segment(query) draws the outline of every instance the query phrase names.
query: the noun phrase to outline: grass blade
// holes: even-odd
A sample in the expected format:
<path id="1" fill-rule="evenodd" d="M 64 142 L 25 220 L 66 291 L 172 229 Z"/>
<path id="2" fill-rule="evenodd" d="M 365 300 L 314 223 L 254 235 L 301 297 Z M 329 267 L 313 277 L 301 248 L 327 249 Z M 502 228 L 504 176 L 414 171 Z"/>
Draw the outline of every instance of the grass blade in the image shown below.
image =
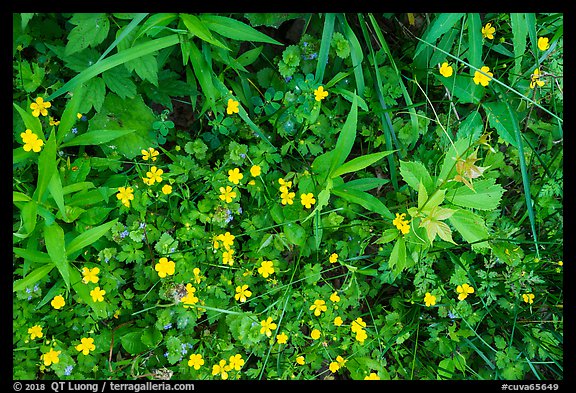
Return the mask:
<path id="1" fill-rule="evenodd" d="M 515 132 L 521 171 L 527 210 L 528 212 L 536 254 L 539 259 L 539 250 L 536 229 L 535 222 L 535 218 L 530 188 L 530 180 L 527 172 L 527 168 L 524 155 L 522 138 L 516 115 L 507 100 L 504 100 L 508 109 L 509 115 L 512 120 L 512 124 Z"/>
<path id="2" fill-rule="evenodd" d="M 140 13 L 124 28 L 119 36 L 114 40 L 97 61 L 97 63 L 104 59 L 108 53 L 110 53 L 131 31 L 135 29 L 140 22 L 149 14 L 147 13 Z"/>
<path id="3" fill-rule="evenodd" d="M 510 84 L 514 84 L 521 72 L 522 62 L 526 47 L 527 28 L 524 14 L 520 13 L 511 13 L 510 16 L 513 36 L 512 37 L 513 46 L 515 58 L 514 68 L 510 74 L 511 76 Z"/>
<path id="4" fill-rule="evenodd" d="M 63 229 L 56 223 L 52 223 L 51 225 L 44 227 L 44 237 L 47 251 L 53 264 L 57 267 L 68 289 L 70 288 L 70 273 L 69 264 L 66 255 L 64 233 Z"/>
<path id="5" fill-rule="evenodd" d="M 330 177 L 333 174 L 337 167 L 341 166 L 351 152 L 356 136 L 357 116 L 358 112 L 357 99 L 355 94 L 352 104 L 352 107 L 343 126 L 336 143 L 335 148 L 331 157 L 331 164 L 328 173 Z"/>
<path id="6" fill-rule="evenodd" d="M 338 14 L 338 18 L 342 29 L 346 38 L 350 44 L 350 54 L 356 82 L 357 92 L 358 96 L 363 96 L 364 92 L 365 85 L 363 73 L 362 64 L 364 57 L 360 44 L 356 36 L 346 20 L 345 15 L 341 14 Z"/>
<path id="7" fill-rule="evenodd" d="M 470 13 L 468 16 L 468 44 L 469 42 L 468 57 L 469 63 L 478 68 L 482 67 L 482 47 L 483 49 L 482 40 L 482 36 L 481 31 L 482 27 L 480 17 L 478 13 Z"/>
<path id="8" fill-rule="evenodd" d="M 326 65 L 328 60 L 328 56 L 331 43 L 332 34 L 333 34 L 335 18 L 335 14 L 331 13 L 325 14 L 325 18 L 321 42 L 320 47 L 318 54 L 318 59 L 315 78 L 315 83 L 322 83 L 324 75 Z"/>

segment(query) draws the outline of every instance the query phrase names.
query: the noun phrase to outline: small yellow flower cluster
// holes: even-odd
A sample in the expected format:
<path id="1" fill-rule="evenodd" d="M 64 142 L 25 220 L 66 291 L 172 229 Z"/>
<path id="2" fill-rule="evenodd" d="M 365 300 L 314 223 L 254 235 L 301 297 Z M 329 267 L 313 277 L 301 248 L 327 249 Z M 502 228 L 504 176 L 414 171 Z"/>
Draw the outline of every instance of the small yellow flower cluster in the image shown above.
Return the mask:
<path id="1" fill-rule="evenodd" d="M 21 138 L 24 143 L 23 149 L 27 152 L 32 151 L 37 153 L 41 151 L 41 149 L 44 144 L 43 140 L 38 138 L 38 136 L 29 129 L 26 129 L 26 131 L 20 134 Z"/>
<path id="2" fill-rule="evenodd" d="M 232 267 L 234 261 L 233 257 L 234 251 L 232 247 L 234 243 L 235 236 L 229 232 L 225 232 L 227 233 L 217 235 L 213 239 L 213 245 L 214 249 L 219 249 L 221 241 L 225 250 L 222 255 L 222 260 L 223 264 L 227 264 Z"/>
<path id="3" fill-rule="evenodd" d="M 532 304 L 535 297 L 535 295 L 531 293 L 527 294 L 524 294 L 522 295 L 523 299 L 523 301 L 529 304 Z"/>
<path id="4" fill-rule="evenodd" d="M 245 362 L 240 354 L 237 354 L 229 357 L 229 364 L 225 359 L 221 359 L 218 364 L 213 365 L 212 372 L 212 376 L 220 375 L 223 380 L 228 379 L 228 372 L 232 370 L 240 371 Z M 196 362 L 197 357 L 193 362 Z M 204 364 L 203 359 L 201 364 Z M 189 363 L 190 366 L 190 360 Z"/>
<path id="5" fill-rule="evenodd" d="M 359 317 L 353 321 L 351 325 L 351 331 L 356 334 L 356 340 L 360 342 L 360 343 L 364 343 L 365 339 L 367 338 L 367 334 L 365 330 L 364 329 L 366 326 L 366 322 L 363 321 L 361 317 Z"/>
<path id="6" fill-rule="evenodd" d="M 146 185 L 151 186 L 156 183 L 160 184 L 163 180 L 162 176 L 164 173 L 164 171 L 156 166 L 151 166 L 150 170 L 146 172 L 146 177 L 141 178 Z M 143 160 L 147 161 L 149 160 L 153 162 L 156 161 L 159 154 L 160 153 L 150 146 L 147 150 L 142 149 L 141 152 Z M 172 186 L 169 184 L 165 184 L 161 190 L 163 194 L 168 195 L 172 192 Z"/>
<path id="7" fill-rule="evenodd" d="M 279 189 L 281 194 L 280 196 L 282 205 L 291 205 L 294 203 L 295 193 L 290 191 L 290 189 L 292 186 L 292 181 L 285 181 L 282 177 L 277 181 L 280 185 Z M 300 195 L 302 207 L 303 206 L 308 209 L 309 209 L 317 202 L 313 194 L 314 193 L 303 193 Z"/>
<path id="8" fill-rule="evenodd" d="M 341 357 L 343 356 L 338 355 L 336 358 L 336 360 L 330 363 L 329 368 L 332 373 L 336 373 L 339 369 L 343 367 L 347 360 L 343 358 Z"/>
<path id="9" fill-rule="evenodd" d="M 408 221 L 403 218 L 407 215 L 404 213 L 400 214 L 396 213 L 396 217 L 393 221 L 393 225 L 395 225 L 397 229 L 401 231 L 403 235 L 404 234 L 407 234 L 410 230 L 410 225 L 409 221 Z"/>
<path id="10" fill-rule="evenodd" d="M 435 296 L 428 292 L 426 292 L 424 299 L 425 305 L 428 307 L 432 306 L 436 304 L 436 296 Z"/>
<path id="11" fill-rule="evenodd" d="M 198 297 L 195 296 L 196 288 L 191 285 L 193 284 L 189 283 L 186 286 L 186 295 L 180 299 L 184 307 L 185 308 L 189 308 L 191 307 L 199 301 Z"/>

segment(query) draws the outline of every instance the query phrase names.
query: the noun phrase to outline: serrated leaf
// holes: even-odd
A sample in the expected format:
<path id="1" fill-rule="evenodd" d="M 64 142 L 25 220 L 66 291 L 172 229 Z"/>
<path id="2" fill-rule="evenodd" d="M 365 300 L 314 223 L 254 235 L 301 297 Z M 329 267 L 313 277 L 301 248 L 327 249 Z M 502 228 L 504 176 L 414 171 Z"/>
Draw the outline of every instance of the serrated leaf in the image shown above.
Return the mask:
<path id="1" fill-rule="evenodd" d="M 136 86 L 133 81 L 130 72 L 124 67 L 116 67 L 102 73 L 102 78 L 109 89 L 114 93 L 118 95 L 121 99 L 128 98 L 134 98 L 136 94 Z"/>
<path id="2" fill-rule="evenodd" d="M 479 216 L 471 211 L 459 209 L 455 211 L 453 215 L 449 219 L 449 221 L 452 225 L 462 236 L 464 240 L 472 244 L 472 249 L 480 249 L 490 247 L 487 241 L 476 243 L 477 241 L 489 238 L 489 234 L 483 219 Z"/>
<path id="3" fill-rule="evenodd" d="M 106 92 L 106 88 L 104 80 L 99 77 L 97 77 L 90 80 L 86 83 L 84 97 L 79 107 L 79 113 L 88 113 L 93 107 L 96 112 L 100 111 L 105 98 Z"/>
<path id="4" fill-rule="evenodd" d="M 77 13 L 70 20 L 71 23 L 77 25 L 70 32 L 68 36 L 68 41 L 66 47 L 65 54 L 70 55 L 88 47 L 93 47 L 102 42 L 107 37 L 110 26 L 110 24 L 106 14 L 100 13 Z"/>
<path id="5" fill-rule="evenodd" d="M 104 129 L 111 130 L 137 130 L 128 134 L 115 139 L 113 144 L 117 149 L 118 152 L 131 159 L 142 153 L 140 151 L 156 144 L 152 128 L 152 124 L 156 119 L 151 109 L 147 106 L 139 95 L 132 99 L 123 99 L 114 94 L 108 93 L 105 99 L 101 111 L 89 120 L 89 124 L 88 131 Z M 104 148 L 105 152 L 110 152 L 113 148 Z"/>
<path id="6" fill-rule="evenodd" d="M 404 237 L 399 237 L 394 246 L 388 261 L 389 268 L 397 274 L 403 271 L 406 266 L 406 247 Z"/>
<path id="7" fill-rule="evenodd" d="M 415 161 L 409 161 L 409 162 L 400 160 L 400 173 L 404 181 L 412 188 L 418 192 L 421 181 L 428 193 L 433 192 L 433 181 L 427 169 L 421 162 Z"/>
<path id="8" fill-rule="evenodd" d="M 465 185 L 458 188 L 452 189 L 447 193 L 446 198 L 449 202 L 462 207 L 484 210 L 493 210 L 497 208 L 504 192 L 504 190 L 499 184 L 495 184 L 495 179 L 484 179 L 474 183 L 474 191 Z"/>
<path id="9" fill-rule="evenodd" d="M 518 143 L 514 131 L 514 127 L 513 120 L 508 111 L 506 103 L 499 101 L 492 102 L 488 102 L 481 104 L 485 110 L 490 126 L 491 127 L 496 129 L 500 137 L 506 142 L 515 147 L 518 147 Z"/>
<path id="10" fill-rule="evenodd" d="M 431 244 L 435 239 L 437 234 L 444 240 L 448 241 L 455 244 L 451 237 L 451 229 L 441 221 L 450 218 L 456 210 L 434 206 L 422 219 L 419 226 L 425 228 L 427 233 L 428 238 Z"/>

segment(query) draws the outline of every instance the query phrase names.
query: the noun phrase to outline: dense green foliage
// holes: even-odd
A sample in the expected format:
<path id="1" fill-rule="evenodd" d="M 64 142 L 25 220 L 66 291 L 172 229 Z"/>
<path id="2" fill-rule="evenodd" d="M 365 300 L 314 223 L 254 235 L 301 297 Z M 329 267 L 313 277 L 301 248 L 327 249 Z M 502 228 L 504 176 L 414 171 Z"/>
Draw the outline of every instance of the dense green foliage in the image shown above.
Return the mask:
<path id="1" fill-rule="evenodd" d="M 522 13 L 356 14 L 13 14 L 13 378 L 18 379 L 446 379 L 563 379 L 563 15 Z"/>

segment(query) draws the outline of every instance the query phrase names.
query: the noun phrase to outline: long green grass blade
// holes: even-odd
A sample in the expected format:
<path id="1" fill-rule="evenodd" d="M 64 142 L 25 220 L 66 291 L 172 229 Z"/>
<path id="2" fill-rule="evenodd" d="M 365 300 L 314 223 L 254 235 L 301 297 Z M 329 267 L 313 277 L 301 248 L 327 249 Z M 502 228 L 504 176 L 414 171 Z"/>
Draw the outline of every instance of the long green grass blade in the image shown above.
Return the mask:
<path id="1" fill-rule="evenodd" d="M 429 43 L 433 43 L 440 37 L 455 26 L 465 14 L 463 13 L 442 13 L 438 15 L 428 27 L 421 41 Z M 426 46 L 418 44 L 414 57 L 416 57 L 423 51 Z"/>
<path id="2" fill-rule="evenodd" d="M 360 97 L 364 95 L 365 84 L 364 79 L 362 64 L 364 57 L 363 52 L 358 39 L 349 25 L 344 14 L 338 14 L 338 18 L 340 23 L 341 28 L 344 33 L 344 35 L 350 44 L 350 54 L 356 82 L 357 93 Z"/>
<path id="3" fill-rule="evenodd" d="M 515 58 L 514 67 L 511 73 L 510 84 L 514 84 L 521 72 L 522 62 L 526 48 L 526 39 L 528 31 L 524 14 L 520 13 L 511 13 L 510 16 L 513 36 L 512 37 L 513 47 Z"/>
<path id="4" fill-rule="evenodd" d="M 478 68 L 482 68 L 482 51 L 483 47 L 482 42 L 482 36 L 481 31 L 482 27 L 480 17 L 478 13 L 469 13 L 468 16 L 468 59 L 470 63 L 474 66 Z"/>
<path id="5" fill-rule="evenodd" d="M 228 47 L 213 36 L 210 31 L 204 24 L 202 20 L 198 17 L 194 15 L 190 14 L 180 14 L 180 18 L 188 30 L 188 31 L 202 40 L 207 42 L 217 47 L 219 47 L 229 51 L 230 49 Z"/>
<path id="6" fill-rule="evenodd" d="M 361 170 L 373 164 L 383 158 L 396 151 L 383 151 L 385 152 L 374 153 L 361 156 L 353 159 L 345 163 L 334 171 L 331 175 L 332 178 L 343 175 L 344 174 Z"/>
<path id="7" fill-rule="evenodd" d="M 334 28 L 335 14 L 331 13 L 324 14 L 324 23 L 322 37 L 318 54 L 318 60 L 316 70 L 315 79 L 315 83 L 322 83 L 324 75 L 326 65 L 328 60 L 328 56 L 331 43 L 332 36 Z"/>
<path id="8" fill-rule="evenodd" d="M 136 16 L 122 31 L 118 36 L 103 53 L 96 63 L 97 63 L 104 59 L 108 53 L 110 53 L 118 44 L 120 42 L 137 27 L 140 22 L 149 14 L 147 13 L 141 13 L 136 15 Z"/>
<path id="9" fill-rule="evenodd" d="M 66 248 L 66 254 L 71 255 L 87 246 L 92 244 L 109 231 L 112 226 L 116 224 L 117 218 L 111 221 L 90 229 L 82 233 L 76 237 L 72 240 L 68 244 Z"/>
<path id="10" fill-rule="evenodd" d="M 74 138 L 67 142 L 61 144 L 60 147 L 80 146 L 93 145 L 99 145 L 111 141 L 115 139 L 129 134 L 136 131 L 135 129 L 117 130 L 101 129 L 103 130 L 94 130 L 78 136 Z"/>
<path id="11" fill-rule="evenodd" d="M 144 56 L 179 43 L 179 36 L 175 34 L 143 43 L 113 55 L 93 65 L 81 72 L 48 97 L 48 101 L 52 100 L 73 89 L 77 86 L 89 80 L 103 72 L 134 59 Z"/>
<path id="12" fill-rule="evenodd" d="M 35 199 L 40 203 L 43 199 L 45 193 L 53 175 L 57 173 L 56 160 L 56 133 L 52 132 L 38 158 L 38 178 L 37 187 L 34 193 Z"/>
<path id="13" fill-rule="evenodd" d="M 261 42 L 283 46 L 282 43 L 274 39 L 246 24 L 238 20 L 222 16 L 214 15 L 201 15 L 200 18 L 207 28 L 225 37 L 239 41 L 256 42 Z"/>
<path id="14" fill-rule="evenodd" d="M 56 223 L 53 223 L 44 227 L 44 237 L 47 251 L 53 264 L 57 267 L 68 289 L 70 288 L 70 274 L 69 263 L 66 256 L 64 233 L 63 229 Z"/>
<path id="15" fill-rule="evenodd" d="M 530 188 L 530 180 L 527 172 L 527 168 L 524 155 L 522 138 L 515 112 L 511 107 L 507 100 L 503 100 L 506 104 L 514 129 L 518 146 L 518 154 L 520 162 L 520 166 L 527 210 L 528 212 L 536 254 L 539 259 L 539 248 L 538 244 L 533 206 Z"/>
<path id="16" fill-rule="evenodd" d="M 28 287 L 28 288 L 32 288 L 35 284 L 48 274 L 49 274 L 51 270 L 56 266 L 52 264 L 47 264 L 37 268 L 32 271 L 23 278 L 18 280 L 14 281 L 13 288 L 13 292 L 21 291 Z"/>
<path id="17" fill-rule="evenodd" d="M 358 109 L 356 96 L 354 96 L 351 109 L 344 124 L 337 140 L 333 154 L 331 156 L 331 164 L 328 173 L 330 177 L 334 172 L 337 167 L 341 166 L 349 155 L 353 147 L 356 136 L 357 119 Z"/>

